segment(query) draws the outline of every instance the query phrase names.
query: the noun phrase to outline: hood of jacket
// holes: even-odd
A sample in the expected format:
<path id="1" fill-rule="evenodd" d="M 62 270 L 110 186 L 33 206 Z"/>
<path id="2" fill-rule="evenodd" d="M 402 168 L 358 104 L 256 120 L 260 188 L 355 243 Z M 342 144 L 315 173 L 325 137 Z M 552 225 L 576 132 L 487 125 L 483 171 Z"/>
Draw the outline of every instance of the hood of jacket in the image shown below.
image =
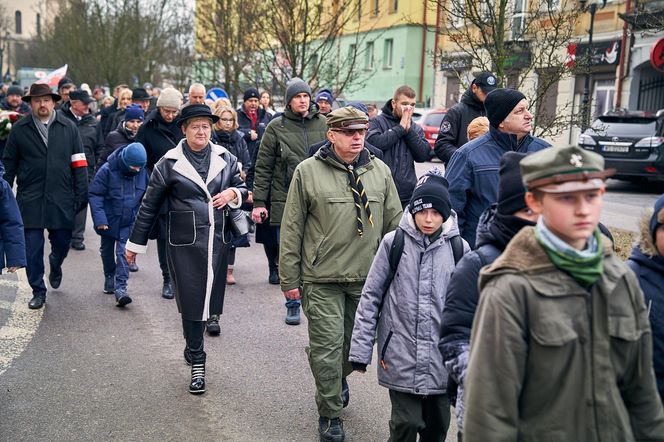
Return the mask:
<path id="1" fill-rule="evenodd" d="M 394 110 L 392 104 L 392 99 L 389 99 L 382 108 L 382 115 L 385 115 L 388 119 L 398 121 L 401 119 L 394 115 Z"/>
<path id="2" fill-rule="evenodd" d="M 664 256 L 660 255 L 657 250 L 654 238 L 654 232 L 651 228 L 651 224 L 657 215 L 653 209 L 649 209 L 644 212 L 640 222 L 639 236 L 637 244 L 633 249 L 628 260 L 636 262 L 640 266 L 649 268 L 658 273 L 664 274 Z M 660 218 L 664 218 L 664 209 L 660 209 L 659 214 Z"/>
<path id="3" fill-rule="evenodd" d="M 428 250 L 441 245 L 443 242 L 439 240 L 443 238 L 447 241 L 454 236 L 459 235 L 459 230 L 457 224 L 457 215 L 453 209 L 450 216 L 442 225 L 442 232 L 438 239 L 432 243 L 427 247 L 425 244 L 425 238 L 428 236 L 418 230 L 415 221 L 414 217 L 407 208 L 403 214 L 400 221 L 399 226 L 402 230 L 414 240 L 422 250 Z"/>
<path id="4" fill-rule="evenodd" d="M 286 107 L 283 113 L 283 117 L 296 121 L 309 120 L 315 118 L 319 115 L 319 111 L 317 105 L 312 102 L 309 107 L 307 115 L 303 117 L 299 114 L 294 112 L 290 107 L 290 105 L 286 106 Z"/>
<path id="5" fill-rule="evenodd" d="M 460 102 L 464 103 L 470 107 L 477 110 L 477 111 L 484 112 L 484 104 L 477 98 L 476 94 L 472 92 L 472 85 L 468 87 L 468 88 L 461 97 Z"/>

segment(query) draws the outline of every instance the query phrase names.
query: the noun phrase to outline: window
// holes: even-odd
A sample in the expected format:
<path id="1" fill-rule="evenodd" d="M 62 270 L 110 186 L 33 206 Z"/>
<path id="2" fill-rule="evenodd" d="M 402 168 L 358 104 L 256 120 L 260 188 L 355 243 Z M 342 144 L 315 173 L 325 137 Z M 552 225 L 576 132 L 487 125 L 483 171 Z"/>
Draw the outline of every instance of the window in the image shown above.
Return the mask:
<path id="1" fill-rule="evenodd" d="M 613 109 L 613 103 L 615 91 L 615 80 L 610 79 L 606 80 L 599 80 L 595 82 L 595 88 L 594 99 L 592 104 L 593 110 L 592 114 L 594 119 L 608 111 Z"/>
<path id="2" fill-rule="evenodd" d="M 452 28 L 457 29 L 461 28 L 464 24 L 465 20 L 465 6 L 466 0 L 457 0 L 451 4 L 450 19 L 449 21 Z"/>
<path id="3" fill-rule="evenodd" d="M 556 11 L 560 9 L 560 0 L 547 0 L 545 1 L 544 1 L 542 6 L 546 8 L 547 8 L 548 11 Z"/>
<path id="4" fill-rule="evenodd" d="M 36 15 L 36 32 L 39 37 L 41 34 L 41 16 L 38 12 Z"/>
<path id="5" fill-rule="evenodd" d="M 356 52 L 356 44 L 350 44 L 349 46 L 348 55 L 348 59 L 353 60 L 355 60 L 357 55 Z"/>
<path id="6" fill-rule="evenodd" d="M 384 41 L 383 62 L 383 69 L 389 69 L 392 67 L 393 59 L 393 39 L 387 39 Z"/>
<path id="7" fill-rule="evenodd" d="M 393 13 L 397 12 L 398 10 L 398 0 L 391 0 L 390 5 L 390 12 Z"/>
<path id="8" fill-rule="evenodd" d="M 511 36 L 512 40 L 517 40 L 522 39 L 523 35 L 526 25 L 526 18 L 528 10 L 527 0 L 514 0 L 514 8 L 513 12 L 512 21 Z"/>
<path id="9" fill-rule="evenodd" d="M 374 42 L 367 42 L 366 44 L 365 57 L 365 68 L 366 70 L 370 70 L 374 68 Z"/>
<path id="10" fill-rule="evenodd" d="M 21 11 L 16 10 L 18 11 L 15 11 L 15 33 L 18 34 L 22 34 L 22 16 Z"/>
<path id="11" fill-rule="evenodd" d="M 373 0 L 372 14 L 374 17 L 379 15 L 379 6 L 380 0 Z"/>

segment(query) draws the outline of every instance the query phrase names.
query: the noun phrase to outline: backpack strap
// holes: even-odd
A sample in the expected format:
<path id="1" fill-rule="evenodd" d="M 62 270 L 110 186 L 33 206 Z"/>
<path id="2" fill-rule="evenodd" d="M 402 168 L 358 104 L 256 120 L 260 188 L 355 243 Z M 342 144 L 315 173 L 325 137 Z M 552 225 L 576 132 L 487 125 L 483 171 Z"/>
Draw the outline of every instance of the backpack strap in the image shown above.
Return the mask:
<path id="1" fill-rule="evenodd" d="M 450 238 L 450 243 L 452 248 L 455 265 L 460 261 L 463 256 L 463 243 L 460 235 L 456 235 Z"/>
<path id="2" fill-rule="evenodd" d="M 405 240 L 404 237 L 404 231 L 399 226 L 395 230 L 395 234 L 390 248 L 389 257 L 390 272 L 389 279 L 390 284 L 395 275 L 403 252 Z"/>

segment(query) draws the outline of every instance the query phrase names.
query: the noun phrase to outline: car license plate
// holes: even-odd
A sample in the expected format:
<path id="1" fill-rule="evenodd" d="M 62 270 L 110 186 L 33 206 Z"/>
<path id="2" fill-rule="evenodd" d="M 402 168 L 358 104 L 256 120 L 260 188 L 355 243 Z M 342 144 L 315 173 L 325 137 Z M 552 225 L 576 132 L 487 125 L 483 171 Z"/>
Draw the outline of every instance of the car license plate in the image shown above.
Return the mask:
<path id="1" fill-rule="evenodd" d="M 604 152 L 617 153 L 628 153 L 629 151 L 629 146 L 602 145 L 602 151 Z"/>

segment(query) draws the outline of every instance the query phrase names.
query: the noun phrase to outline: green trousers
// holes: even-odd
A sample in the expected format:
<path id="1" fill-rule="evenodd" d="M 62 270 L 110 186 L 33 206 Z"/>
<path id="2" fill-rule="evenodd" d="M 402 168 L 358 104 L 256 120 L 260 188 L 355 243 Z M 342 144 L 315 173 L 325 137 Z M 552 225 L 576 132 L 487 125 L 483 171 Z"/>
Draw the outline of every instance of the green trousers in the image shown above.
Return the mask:
<path id="1" fill-rule="evenodd" d="M 450 422 L 450 406 L 447 394 L 424 396 L 400 392 L 390 389 L 389 393 L 392 406 L 391 416 L 389 424 L 390 432 L 389 442 L 416 442 L 419 433 L 419 442 L 444 442 Z"/>
<path id="2" fill-rule="evenodd" d="M 355 314 L 361 295 L 363 282 L 351 283 L 304 283 L 302 291 L 302 309 L 308 320 L 309 345 L 306 349 L 311 370 L 316 383 L 316 402 L 320 416 L 331 418 L 340 417 L 342 409 L 341 388 L 342 378 L 347 376 L 353 371 L 348 359 Z"/>

